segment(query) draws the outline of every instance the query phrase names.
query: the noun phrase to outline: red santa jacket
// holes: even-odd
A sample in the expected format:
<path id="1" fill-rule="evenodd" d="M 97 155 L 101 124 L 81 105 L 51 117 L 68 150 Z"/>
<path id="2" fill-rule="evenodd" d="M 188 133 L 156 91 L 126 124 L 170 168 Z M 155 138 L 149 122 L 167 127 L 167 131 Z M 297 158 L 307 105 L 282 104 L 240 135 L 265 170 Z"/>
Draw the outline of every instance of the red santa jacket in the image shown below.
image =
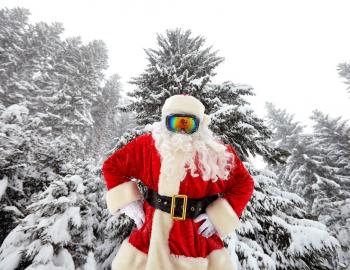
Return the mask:
<path id="1" fill-rule="evenodd" d="M 173 220 L 169 228 L 170 232 L 167 239 L 164 243 L 168 243 L 171 254 L 189 257 L 207 257 L 213 250 L 223 248 L 223 243 L 221 238 L 230 233 L 238 227 L 241 214 L 252 195 L 254 184 L 253 179 L 246 169 L 234 150 L 230 145 L 226 145 L 229 151 L 233 153 L 235 165 L 227 180 L 207 181 L 202 180 L 200 176 L 193 177 L 189 171 L 179 186 L 178 190 L 174 189 L 174 194 L 184 194 L 192 198 L 198 198 L 218 193 L 224 193 L 223 197 L 219 198 L 208 206 L 206 211 L 218 233 L 207 238 L 198 233 L 198 229 L 202 222 L 195 223 L 192 219 L 180 220 Z M 143 198 L 132 178 L 140 179 L 148 187 L 160 193 L 159 186 L 161 166 L 161 159 L 151 133 L 145 133 L 135 138 L 121 148 L 115 151 L 103 164 L 102 171 L 108 191 L 106 196 L 107 206 L 111 213 L 115 213 L 119 209 L 131 202 Z M 144 199 L 145 222 L 141 228 L 133 230 L 128 241 L 135 247 L 146 254 L 149 252 L 152 230 L 157 231 L 152 226 L 152 222 L 155 211 L 160 209 L 155 209 Z"/>

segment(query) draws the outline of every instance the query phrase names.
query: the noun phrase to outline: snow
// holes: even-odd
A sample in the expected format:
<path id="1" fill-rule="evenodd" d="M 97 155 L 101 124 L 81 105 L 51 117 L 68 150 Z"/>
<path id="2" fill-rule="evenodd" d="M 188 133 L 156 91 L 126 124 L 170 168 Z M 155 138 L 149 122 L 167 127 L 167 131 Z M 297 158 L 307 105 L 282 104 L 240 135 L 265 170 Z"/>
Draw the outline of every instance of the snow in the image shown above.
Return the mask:
<path id="1" fill-rule="evenodd" d="M 70 207 L 66 212 L 66 214 L 70 219 L 73 225 L 77 227 L 80 227 L 82 223 L 81 217 L 80 214 L 80 207 Z"/>
<path id="2" fill-rule="evenodd" d="M 82 180 L 81 176 L 77 175 L 74 175 L 70 177 L 68 181 L 72 181 L 76 186 L 76 188 L 77 192 L 82 193 L 84 193 L 85 189 L 84 185 L 83 184 L 83 178 Z"/>
<path id="3" fill-rule="evenodd" d="M 72 256 L 70 254 L 66 249 L 61 249 L 61 250 L 57 256 L 56 255 L 53 261 L 55 265 L 64 267 L 61 269 L 70 270 L 74 270 L 75 268 Z"/>
<path id="4" fill-rule="evenodd" d="M 294 253 L 301 254 L 306 250 L 315 249 L 320 249 L 325 246 L 331 248 L 334 246 L 339 246 L 338 241 L 334 237 L 330 237 L 327 231 L 321 230 L 316 228 L 301 226 L 291 226 L 291 237 L 292 241 L 289 250 Z"/>
<path id="5" fill-rule="evenodd" d="M 8 177 L 5 175 L 1 181 L 0 179 L 0 199 L 1 199 L 3 195 L 4 195 L 8 185 Z"/>
<path id="6" fill-rule="evenodd" d="M 318 187 L 321 184 L 325 184 L 331 188 L 336 190 L 337 189 L 341 188 L 341 186 L 337 183 L 334 181 L 330 179 L 327 179 L 318 175 L 315 173 L 313 174 L 317 180 L 316 184 L 317 184 Z"/>
<path id="7" fill-rule="evenodd" d="M 206 79 L 204 78 L 198 78 L 197 79 L 193 79 L 192 78 L 191 83 L 198 86 L 201 86 L 203 79 Z"/>
<path id="8" fill-rule="evenodd" d="M 51 244 L 47 244 L 43 246 L 42 246 L 38 253 L 33 260 L 34 264 L 38 264 L 40 263 L 45 264 L 52 260 L 53 254 L 54 253 L 53 248 Z"/>
<path id="9" fill-rule="evenodd" d="M 89 252 L 87 258 L 87 260 L 84 266 L 84 270 L 94 270 L 98 269 L 96 267 L 96 263 L 93 252 Z"/>
<path id="10" fill-rule="evenodd" d="M 25 106 L 16 104 L 13 104 L 6 108 L 5 111 L 3 111 L 0 117 L 0 119 L 2 119 L 7 122 L 9 122 L 15 119 L 18 121 L 16 122 L 22 123 L 23 121 L 29 113 L 29 111 Z"/>
<path id="11" fill-rule="evenodd" d="M 34 80 L 38 79 L 42 76 L 41 71 L 37 71 L 33 73 L 32 78 Z"/>
<path id="12" fill-rule="evenodd" d="M 3 270 L 12 270 L 16 269 L 20 261 L 22 255 L 20 249 L 15 250 L 17 251 L 11 253 L 7 256 L 1 261 L 0 262 L 0 269 Z"/>
<path id="13" fill-rule="evenodd" d="M 37 240 L 32 241 L 27 248 L 25 252 L 27 257 L 30 258 L 34 258 L 35 256 L 38 252 L 38 250 L 40 250 L 41 245 L 41 241 L 39 239 L 35 239 Z"/>
<path id="14" fill-rule="evenodd" d="M 67 215 L 63 215 L 55 221 L 53 225 L 48 228 L 47 232 L 48 236 L 50 236 L 52 242 L 56 244 L 62 243 L 68 243 L 71 239 L 71 237 L 68 231 L 67 232 L 68 226 L 68 217 Z"/>
<path id="15" fill-rule="evenodd" d="M 26 268 L 26 270 L 49 270 L 47 269 L 54 270 L 74 270 L 76 269 L 71 255 L 70 254 L 66 249 L 61 249 L 58 255 L 53 257 L 53 260 L 49 262 L 46 264 L 33 264 Z"/>
<path id="16" fill-rule="evenodd" d="M 237 106 L 235 105 L 226 105 L 222 107 L 213 113 L 209 115 L 214 118 L 218 117 L 222 118 L 221 114 L 222 115 L 226 115 L 231 113 L 237 110 Z"/>

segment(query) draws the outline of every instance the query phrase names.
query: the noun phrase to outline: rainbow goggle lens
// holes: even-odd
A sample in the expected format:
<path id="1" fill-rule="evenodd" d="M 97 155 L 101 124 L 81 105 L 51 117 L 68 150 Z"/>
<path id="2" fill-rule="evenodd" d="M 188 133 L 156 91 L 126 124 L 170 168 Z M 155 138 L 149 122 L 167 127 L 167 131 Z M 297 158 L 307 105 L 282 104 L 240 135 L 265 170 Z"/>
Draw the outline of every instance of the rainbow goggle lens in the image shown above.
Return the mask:
<path id="1" fill-rule="evenodd" d="M 173 132 L 191 134 L 197 131 L 199 126 L 199 120 L 195 115 L 187 114 L 171 114 L 166 117 L 166 125 L 167 129 Z"/>

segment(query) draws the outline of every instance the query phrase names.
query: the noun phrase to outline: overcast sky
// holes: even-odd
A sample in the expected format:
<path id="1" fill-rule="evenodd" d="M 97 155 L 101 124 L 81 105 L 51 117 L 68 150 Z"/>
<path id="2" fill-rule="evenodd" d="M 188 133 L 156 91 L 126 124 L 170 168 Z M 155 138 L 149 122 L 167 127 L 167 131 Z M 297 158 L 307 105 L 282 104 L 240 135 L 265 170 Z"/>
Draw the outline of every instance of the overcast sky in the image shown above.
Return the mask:
<path id="1" fill-rule="evenodd" d="M 214 82 L 222 82 L 228 80 L 253 86 L 256 94 L 250 101 L 257 114 L 263 117 L 265 113 L 264 106 L 265 101 L 270 101 L 294 114 L 296 119 L 307 124 L 312 110 L 319 109 L 333 116 L 341 116 L 350 120 L 350 96 L 346 90 L 346 86 L 338 75 L 336 68 L 339 62 L 350 62 L 350 1 L 299 0 L 287 1 L 280 0 L 228 1 L 179 0 L 175 1 L 160 0 L 120 1 L 62 0 L 58 1 L 38 0 L 0 0 L 0 7 L 10 7 L 19 6 L 29 8 L 32 14 L 30 21 L 63 22 L 66 36 L 82 36 L 83 40 L 102 39 L 108 47 L 110 67 L 107 74 L 117 73 L 121 76 L 124 89 L 132 90 L 133 86 L 126 84 L 130 77 L 139 75 L 145 68 L 147 63 L 143 48 L 156 47 L 156 33 L 164 34 L 166 29 L 172 29 L 179 27 L 192 30 L 193 35 L 201 35 L 205 37 L 207 46 L 213 45 L 213 50 L 219 50 L 218 54 L 226 59 L 215 71 L 219 74 L 214 78 Z"/>

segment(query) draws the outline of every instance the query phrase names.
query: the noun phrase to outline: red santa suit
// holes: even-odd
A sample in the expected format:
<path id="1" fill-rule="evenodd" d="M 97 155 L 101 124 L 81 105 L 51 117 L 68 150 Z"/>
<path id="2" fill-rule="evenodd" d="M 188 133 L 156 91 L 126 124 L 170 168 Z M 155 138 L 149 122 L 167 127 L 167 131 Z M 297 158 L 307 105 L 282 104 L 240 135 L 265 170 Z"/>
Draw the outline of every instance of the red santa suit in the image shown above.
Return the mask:
<path id="1" fill-rule="evenodd" d="M 235 165 L 225 180 L 219 179 L 215 181 L 204 181 L 198 169 L 198 176 L 193 176 L 188 170 L 183 179 L 179 182 L 163 170 L 162 157 L 156 146 L 154 137 L 150 131 L 135 138 L 121 148 L 117 150 L 104 162 L 102 170 L 108 191 L 106 196 L 107 206 L 112 214 L 129 203 L 143 198 L 133 178 L 141 180 L 147 187 L 152 189 L 164 196 L 171 196 L 182 193 L 190 198 L 200 198 L 222 192 L 223 197 L 218 198 L 206 208 L 206 212 L 218 232 L 207 238 L 197 232 L 201 223 L 196 223 L 193 219 L 177 220 L 173 219 L 170 214 L 154 207 L 144 200 L 143 207 L 145 214 L 145 221 L 141 228 L 134 228 L 129 237 L 124 240 L 112 264 L 112 270 L 234 270 L 233 264 L 226 249 L 223 244 L 222 238 L 236 229 L 239 225 L 239 218 L 241 214 L 252 195 L 254 183 L 252 177 L 238 157 L 231 145 L 225 145 L 228 151 L 234 155 L 232 161 Z"/>

